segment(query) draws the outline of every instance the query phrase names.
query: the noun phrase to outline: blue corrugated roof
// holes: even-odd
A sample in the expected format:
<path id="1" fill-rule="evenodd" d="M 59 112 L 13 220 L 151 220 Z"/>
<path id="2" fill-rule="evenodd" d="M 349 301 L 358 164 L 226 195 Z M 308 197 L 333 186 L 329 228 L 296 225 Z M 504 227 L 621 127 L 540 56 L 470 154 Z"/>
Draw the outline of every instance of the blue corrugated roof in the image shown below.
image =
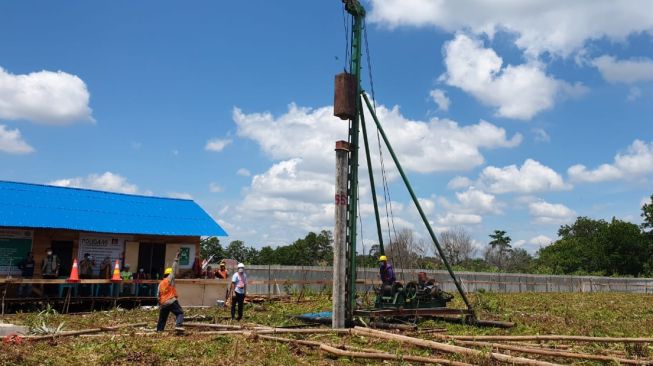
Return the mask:
<path id="1" fill-rule="evenodd" d="M 0 181 L 0 226 L 11 227 L 42 228 L 55 228 L 107 233 L 193 236 L 226 236 L 227 234 L 201 207 L 191 200 L 124 194 L 100 191 L 4 181 Z"/>

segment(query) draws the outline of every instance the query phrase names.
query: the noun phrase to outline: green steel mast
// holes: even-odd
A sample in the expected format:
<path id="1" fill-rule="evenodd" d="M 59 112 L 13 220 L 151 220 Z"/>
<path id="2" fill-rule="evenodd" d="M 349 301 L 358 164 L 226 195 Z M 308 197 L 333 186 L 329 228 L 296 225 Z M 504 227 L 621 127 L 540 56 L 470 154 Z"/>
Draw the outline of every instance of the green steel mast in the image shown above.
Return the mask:
<path id="1" fill-rule="evenodd" d="M 356 257 L 357 226 L 358 184 L 358 165 L 359 137 L 360 117 L 362 113 L 362 103 L 357 96 L 355 113 L 350 122 L 349 135 L 350 150 L 349 155 L 348 191 L 347 244 L 348 280 L 346 286 L 347 293 L 346 310 L 346 319 L 352 321 L 356 303 L 356 280 L 357 276 Z M 357 0 L 343 0 L 346 10 L 352 17 L 351 50 L 350 74 L 352 74 L 356 84 L 356 96 L 360 95 L 362 39 L 362 31 L 365 14 L 365 10 Z"/>

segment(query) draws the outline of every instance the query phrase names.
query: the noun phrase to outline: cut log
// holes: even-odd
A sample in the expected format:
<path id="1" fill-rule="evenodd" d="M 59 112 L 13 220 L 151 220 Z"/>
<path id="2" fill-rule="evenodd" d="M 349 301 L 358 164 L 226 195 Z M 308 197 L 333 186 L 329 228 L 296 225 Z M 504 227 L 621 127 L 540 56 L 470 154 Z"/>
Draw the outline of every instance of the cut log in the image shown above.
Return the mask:
<path id="1" fill-rule="evenodd" d="M 483 347 L 492 349 L 507 350 L 522 353 L 563 358 L 591 360 L 610 362 L 635 365 L 652 365 L 653 361 L 628 359 L 603 355 L 599 355 L 589 354 L 547 349 L 528 347 L 486 342 L 454 340 L 456 344 L 468 346 Z M 451 337 L 444 336 L 440 336 L 439 339 L 451 339 Z"/>
<path id="2" fill-rule="evenodd" d="M 415 345 L 426 348 L 433 349 L 443 352 L 460 354 L 488 359 L 491 359 L 514 364 L 534 366 L 549 366 L 558 365 L 553 363 L 525 358 L 512 356 L 504 354 L 491 352 L 484 352 L 479 350 L 452 345 L 401 335 L 365 328 L 355 327 L 354 334 L 382 338 Z"/>
<path id="3" fill-rule="evenodd" d="M 184 322 L 183 326 L 188 327 L 208 328 L 221 329 L 230 329 L 232 330 L 245 329 L 245 328 L 241 326 L 222 324 L 199 323 L 190 322 Z"/>
<path id="4" fill-rule="evenodd" d="M 653 338 L 642 338 L 608 337 L 593 337 L 581 336 L 559 335 L 523 335 L 521 336 L 452 336 L 453 339 L 471 341 L 496 341 L 500 342 L 505 341 L 563 341 L 582 342 L 605 343 L 653 343 Z"/>
<path id="5" fill-rule="evenodd" d="M 457 366 L 471 366 L 470 364 L 444 359 L 417 356 L 405 355 L 398 355 L 382 352 L 357 352 L 342 350 L 325 344 L 321 344 L 320 347 L 321 350 L 339 357 L 346 357 L 368 359 L 399 361 L 417 362 L 429 364 L 437 364 Z"/>

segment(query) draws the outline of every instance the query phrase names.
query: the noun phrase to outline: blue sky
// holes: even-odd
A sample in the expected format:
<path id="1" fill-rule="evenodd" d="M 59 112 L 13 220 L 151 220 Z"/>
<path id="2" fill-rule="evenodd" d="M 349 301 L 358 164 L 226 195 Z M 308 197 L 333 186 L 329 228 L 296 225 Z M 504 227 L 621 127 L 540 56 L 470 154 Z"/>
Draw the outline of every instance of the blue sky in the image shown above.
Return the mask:
<path id="1" fill-rule="evenodd" d="M 346 124 L 332 117 L 333 76 L 345 66 L 345 21 L 340 1 L 257 1 L 241 2 L 140 2 L 28 1 L 0 3 L 0 179 L 196 199 L 231 234 L 227 240 L 240 239 L 253 246 L 287 244 L 310 230 L 331 229 L 333 222 L 333 141 L 346 138 Z M 638 222 L 641 204 L 652 194 L 653 156 L 653 12 L 645 12 L 647 1 L 579 1 L 570 6 L 566 2 L 375 0 L 362 2 L 368 10 L 367 28 L 378 113 L 437 231 L 463 226 L 482 249 L 494 229 L 506 230 L 516 244 L 532 252 L 556 238 L 557 228 L 580 215 L 608 219 L 615 217 Z M 396 226 L 412 228 L 423 238 L 424 231 L 385 151 Z M 365 171 L 361 171 L 364 243 L 372 242 L 371 199 Z M 375 171 L 380 182 L 379 155 L 373 133 Z M 369 91 L 368 64 L 364 61 L 364 87 Z"/>

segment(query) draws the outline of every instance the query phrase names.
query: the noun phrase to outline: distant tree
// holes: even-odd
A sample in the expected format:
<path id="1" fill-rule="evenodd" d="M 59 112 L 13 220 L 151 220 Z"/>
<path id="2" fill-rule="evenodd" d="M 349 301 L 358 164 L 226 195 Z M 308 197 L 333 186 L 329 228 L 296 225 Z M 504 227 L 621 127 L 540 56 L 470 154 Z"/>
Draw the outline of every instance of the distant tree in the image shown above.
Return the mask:
<path id="1" fill-rule="evenodd" d="M 488 236 L 492 239 L 488 244 L 494 249 L 499 249 L 500 252 L 508 252 L 511 248 L 510 242 L 513 240 L 508 236 L 506 236 L 506 231 L 500 230 L 495 230 L 494 233 Z"/>
<path id="2" fill-rule="evenodd" d="M 534 264 L 534 259 L 525 249 L 521 248 L 513 248 L 509 254 L 506 263 L 506 268 L 509 272 L 522 273 L 530 273 Z"/>
<path id="3" fill-rule="evenodd" d="M 204 239 L 200 243 L 200 255 L 202 259 L 207 259 L 213 256 L 213 261 L 217 261 L 222 259 L 226 256 L 218 238 L 216 237 L 209 237 Z"/>
<path id="4" fill-rule="evenodd" d="M 225 251 L 226 258 L 234 259 L 239 262 L 245 262 L 247 257 L 247 249 L 243 241 L 239 240 L 233 240 L 227 247 Z"/>
<path id="5" fill-rule="evenodd" d="M 276 253 L 274 249 L 273 249 L 269 246 L 264 246 L 259 252 L 258 260 L 257 264 L 267 265 L 276 264 L 277 264 L 276 257 Z"/>
<path id="6" fill-rule="evenodd" d="M 469 260 L 474 256 L 476 249 L 474 248 L 471 236 L 462 226 L 442 232 L 440 235 L 440 242 L 446 258 L 451 265 L 457 265 Z"/>
<path id="7" fill-rule="evenodd" d="M 492 265 L 497 267 L 502 270 L 506 270 L 507 260 L 512 249 L 510 243 L 513 239 L 506 235 L 506 231 L 500 230 L 495 230 L 494 233 L 489 235 L 492 240 L 489 242 L 489 246 L 485 253 L 485 260 Z"/>
<path id="8" fill-rule="evenodd" d="M 584 274 L 609 275 L 624 275 L 639 276 L 645 273 L 650 267 L 648 256 L 651 252 L 650 242 L 637 225 L 613 218 L 610 223 L 604 220 L 595 220 L 585 217 L 578 217 L 574 224 L 561 226 L 559 233 L 560 239 L 549 246 L 538 251 L 538 269 L 557 274 Z"/>
<path id="9" fill-rule="evenodd" d="M 405 228 L 398 232 L 395 238 L 385 249 L 385 253 L 396 267 L 401 268 L 419 268 L 420 258 L 424 256 L 426 249 L 424 242 L 415 240 L 413 231 L 409 229 Z"/>
<path id="10" fill-rule="evenodd" d="M 642 211 L 641 216 L 643 220 L 643 224 L 642 222 L 641 227 L 643 230 L 649 230 L 653 229 L 653 195 L 651 195 L 649 201 L 643 205 L 641 209 Z"/>

